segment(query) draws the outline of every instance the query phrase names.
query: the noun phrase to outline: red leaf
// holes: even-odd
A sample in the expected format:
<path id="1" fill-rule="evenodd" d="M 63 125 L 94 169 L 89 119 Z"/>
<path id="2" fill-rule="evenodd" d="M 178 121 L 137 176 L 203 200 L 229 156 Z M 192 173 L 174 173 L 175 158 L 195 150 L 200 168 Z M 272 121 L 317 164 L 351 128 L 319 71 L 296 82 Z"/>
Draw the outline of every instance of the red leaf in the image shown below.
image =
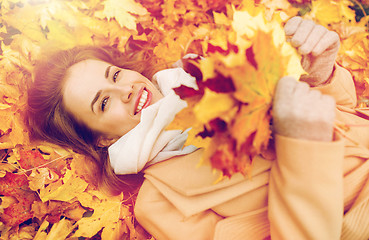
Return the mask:
<path id="1" fill-rule="evenodd" d="M 201 82 L 203 79 L 203 75 L 201 71 L 193 62 L 193 61 L 200 60 L 200 57 L 199 57 L 195 59 L 182 59 L 183 69 L 192 76 L 196 78 L 198 85 L 200 80 Z"/>
<path id="2" fill-rule="evenodd" d="M 186 86 L 184 85 L 180 85 L 182 86 L 173 89 L 178 96 L 182 99 L 185 99 L 189 97 L 195 96 L 201 94 L 200 91 L 194 89 Z"/>
<path id="3" fill-rule="evenodd" d="M 232 177 L 230 176 L 237 171 L 237 167 L 235 164 L 235 159 L 234 159 L 236 155 L 234 151 L 235 149 L 235 142 L 234 140 L 229 138 L 225 138 L 223 142 L 224 143 L 220 143 L 219 147 L 211 157 L 210 160 L 212 167 L 218 169 L 222 171 L 224 176 Z"/>
<path id="4" fill-rule="evenodd" d="M 217 132 L 225 132 L 227 129 L 227 123 L 223 120 L 221 118 L 217 118 L 212 120 L 209 122 L 209 124 L 212 130 L 216 131 Z"/>
<path id="5" fill-rule="evenodd" d="M 226 56 L 227 55 L 231 52 L 238 53 L 239 50 L 237 45 L 230 44 L 228 41 L 227 45 L 227 49 L 225 50 L 218 46 L 215 46 L 210 43 L 208 43 L 208 47 L 207 52 L 209 53 L 213 53 L 217 52 L 222 54 Z"/>
<path id="6" fill-rule="evenodd" d="M 255 67 L 255 69 L 258 69 L 258 66 L 256 61 L 254 52 L 252 47 L 249 48 L 245 51 L 247 59 L 251 65 Z"/>
<path id="7" fill-rule="evenodd" d="M 200 136 L 201 138 L 212 137 L 214 136 L 215 132 L 214 130 L 210 129 L 209 129 L 205 126 L 204 125 L 204 129 L 203 131 L 198 133 L 196 136 Z"/>
<path id="8" fill-rule="evenodd" d="M 235 87 L 233 81 L 231 77 L 226 77 L 220 73 L 218 72 L 216 76 L 213 78 L 209 79 L 205 82 L 205 86 L 209 88 L 211 90 L 218 93 L 228 93 L 233 92 L 235 91 Z"/>
<path id="9" fill-rule="evenodd" d="M 22 168 L 26 170 L 38 167 L 48 162 L 45 160 L 40 152 L 36 150 L 32 150 L 26 151 L 27 150 L 22 150 L 19 152 L 20 156 L 20 160 L 18 160 L 18 162 Z"/>
<path id="10" fill-rule="evenodd" d="M 18 202 L 11 205 L 5 209 L 3 214 L 0 216 L 0 220 L 7 226 L 15 226 L 33 217 L 33 213 L 31 211 L 31 207 L 32 203 L 38 199 L 36 193 L 32 191 L 28 188 L 28 181 L 26 175 L 21 175 L 10 173 L 9 172 L 2 178 L 0 178 L 0 194 L 7 196 L 12 196 L 16 198 Z"/>
<path id="11" fill-rule="evenodd" d="M 60 176 L 62 175 L 62 170 L 66 165 L 66 164 L 65 160 L 61 159 L 57 161 L 46 164 L 50 161 L 46 160 L 38 150 L 22 150 L 20 151 L 19 152 L 20 156 L 20 160 L 18 160 L 18 161 L 22 168 L 26 170 L 39 167 L 39 166 L 47 164 L 47 165 L 46 166 L 52 170 Z"/>

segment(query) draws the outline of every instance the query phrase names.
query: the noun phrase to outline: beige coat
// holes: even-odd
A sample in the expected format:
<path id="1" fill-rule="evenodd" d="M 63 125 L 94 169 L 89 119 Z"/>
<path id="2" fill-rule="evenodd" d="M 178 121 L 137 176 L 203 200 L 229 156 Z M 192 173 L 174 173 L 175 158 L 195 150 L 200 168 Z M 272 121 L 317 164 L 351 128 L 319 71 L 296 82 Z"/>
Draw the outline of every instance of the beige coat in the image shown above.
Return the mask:
<path id="1" fill-rule="evenodd" d="M 255 160 L 251 179 L 237 174 L 230 179 L 225 179 L 215 184 L 220 174 L 214 172 L 209 165 L 198 165 L 203 150 L 181 157 L 176 157 L 149 167 L 145 172 L 146 179 L 140 189 L 135 208 L 136 217 L 140 224 L 157 239 L 176 239 L 193 240 L 218 239 L 222 240 L 235 239 L 308 239 L 330 240 L 335 239 L 369 239 L 369 160 L 369 127 L 353 126 L 345 133 L 346 137 L 339 136 L 332 142 L 327 143 L 293 139 L 280 136 L 275 137 L 277 160 L 269 161 L 260 157 Z M 342 122 L 356 125 L 369 124 L 362 113 L 355 110 L 356 102 L 356 94 L 352 79 L 346 70 L 336 66 L 331 83 L 318 89 L 335 97 L 338 106 L 337 115 L 338 123 Z"/>

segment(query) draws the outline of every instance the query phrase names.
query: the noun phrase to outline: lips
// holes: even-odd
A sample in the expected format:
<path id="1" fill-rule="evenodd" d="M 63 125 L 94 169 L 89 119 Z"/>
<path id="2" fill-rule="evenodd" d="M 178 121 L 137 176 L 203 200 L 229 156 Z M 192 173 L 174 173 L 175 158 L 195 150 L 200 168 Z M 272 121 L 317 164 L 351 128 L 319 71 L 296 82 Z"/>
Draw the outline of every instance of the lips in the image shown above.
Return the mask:
<path id="1" fill-rule="evenodd" d="M 152 93 L 148 90 L 146 88 L 142 88 L 139 92 L 138 99 L 136 100 L 135 109 L 135 115 L 139 113 L 142 109 L 146 108 L 150 104 L 152 96 Z"/>

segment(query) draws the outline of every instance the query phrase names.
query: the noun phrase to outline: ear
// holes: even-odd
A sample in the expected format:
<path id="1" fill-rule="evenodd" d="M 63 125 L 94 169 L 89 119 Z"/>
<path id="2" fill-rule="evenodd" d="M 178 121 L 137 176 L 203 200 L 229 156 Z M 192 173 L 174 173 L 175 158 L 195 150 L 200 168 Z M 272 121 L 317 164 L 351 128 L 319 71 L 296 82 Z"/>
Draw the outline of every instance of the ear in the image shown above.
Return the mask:
<path id="1" fill-rule="evenodd" d="M 100 136 L 97 142 L 97 146 L 100 147 L 108 147 L 114 143 L 119 139 L 118 137 L 114 137 Z"/>

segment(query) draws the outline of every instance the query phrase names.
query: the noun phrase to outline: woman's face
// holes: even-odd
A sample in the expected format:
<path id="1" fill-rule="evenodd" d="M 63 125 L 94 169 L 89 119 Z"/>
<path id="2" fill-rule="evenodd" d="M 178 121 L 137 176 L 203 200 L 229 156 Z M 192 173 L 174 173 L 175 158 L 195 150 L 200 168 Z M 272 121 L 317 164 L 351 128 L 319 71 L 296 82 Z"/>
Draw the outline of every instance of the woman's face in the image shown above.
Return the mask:
<path id="1" fill-rule="evenodd" d="M 103 61 L 90 59 L 74 64 L 68 71 L 65 81 L 63 91 L 63 102 L 67 111 L 71 113 L 77 120 L 87 125 L 90 129 L 102 133 L 102 138 L 100 142 L 101 146 L 108 146 L 132 129 L 140 122 L 141 110 L 161 99 L 162 95 L 158 89 L 154 86 L 150 80 L 135 71 L 119 68 Z"/>

